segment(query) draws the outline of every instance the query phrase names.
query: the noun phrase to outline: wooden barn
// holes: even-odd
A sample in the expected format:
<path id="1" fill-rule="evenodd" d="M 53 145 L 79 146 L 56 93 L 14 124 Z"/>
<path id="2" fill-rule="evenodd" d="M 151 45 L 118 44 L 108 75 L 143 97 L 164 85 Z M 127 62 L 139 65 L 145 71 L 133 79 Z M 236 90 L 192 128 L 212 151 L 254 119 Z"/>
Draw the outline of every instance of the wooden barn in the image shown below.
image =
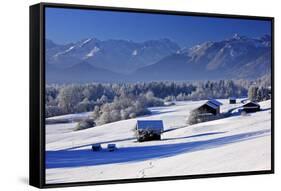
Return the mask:
<path id="1" fill-rule="evenodd" d="M 208 114 L 218 115 L 220 112 L 220 107 L 222 104 L 222 103 L 216 100 L 213 99 L 206 102 L 206 103 L 194 110 L 200 113 L 201 114 L 206 114 L 210 113 Z"/>
<path id="2" fill-rule="evenodd" d="M 140 142 L 154 140 L 161 140 L 161 133 L 162 133 L 164 129 L 163 122 L 162 120 L 138 120 L 136 126 L 136 130 L 137 140 Z"/>
<path id="3" fill-rule="evenodd" d="M 236 97 L 230 97 L 229 100 L 229 104 L 236 104 Z"/>
<path id="4" fill-rule="evenodd" d="M 260 105 L 257 103 L 253 102 L 249 102 L 242 106 L 243 109 L 241 110 L 247 113 L 255 112 L 260 111 Z"/>

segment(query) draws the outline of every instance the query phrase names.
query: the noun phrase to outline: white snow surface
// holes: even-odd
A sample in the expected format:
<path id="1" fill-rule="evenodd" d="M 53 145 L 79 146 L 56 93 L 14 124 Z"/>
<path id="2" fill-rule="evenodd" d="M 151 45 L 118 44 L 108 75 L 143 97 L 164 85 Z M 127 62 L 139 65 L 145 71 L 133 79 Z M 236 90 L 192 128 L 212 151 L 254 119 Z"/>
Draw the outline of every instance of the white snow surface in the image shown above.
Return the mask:
<path id="1" fill-rule="evenodd" d="M 82 43 L 79 47 L 82 47 L 93 39 L 90 38 L 88 39 L 83 42 Z"/>
<path id="2" fill-rule="evenodd" d="M 86 58 L 91 57 L 95 55 L 95 53 L 99 52 L 100 48 L 99 48 L 95 46 L 89 53 L 85 56 Z"/>
<path id="3" fill-rule="evenodd" d="M 69 52 L 75 48 L 75 46 L 72 46 L 70 47 L 66 50 L 62 52 L 60 52 L 54 55 L 54 57 L 57 57 L 61 55 L 65 54 Z"/>
<path id="4" fill-rule="evenodd" d="M 260 103 L 262 111 L 241 116 L 237 114 L 238 107 L 242 105 L 239 100 L 236 104 L 228 104 L 228 100 L 218 100 L 223 103 L 220 111 L 225 112 L 232 109 L 233 116 L 226 118 L 193 125 L 186 125 L 186 121 L 191 110 L 203 104 L 207 101 L 196 101 L 176 102 L 177 105 L 151 108 L 152 115 L 107 124 L 80 131 L 72 131 L 77 123 L 54 124 L 46 125 L 46 181 L 48 184 L 57 183 L 90 181 L 120 179 L 186 175 L 265 170 L 271 169 L 271 135 L 271 101 L 269 100 Z M 161 137 L 162 141 L 150 141 L 140 143 L 136 141 L 133 129 L 138 119 L 163 120 L 164 126 L 164 132 Z M 91 144 L 100 143 L 103 148 L 102 152 L 91 152 Z M 106 151 L 106 145 L 114 142 L 118 146 L 118 151 L 110 152 Z M 75 114 L 56 117 L 58 118 L 87 117 L 89 113 Z"/>
<path id="5" fill-rule="evenodd" d="M 137 52 L 139 51 L 135 50 L 132 52 L 132 56 L 135 56 L 139 53 Z"/>

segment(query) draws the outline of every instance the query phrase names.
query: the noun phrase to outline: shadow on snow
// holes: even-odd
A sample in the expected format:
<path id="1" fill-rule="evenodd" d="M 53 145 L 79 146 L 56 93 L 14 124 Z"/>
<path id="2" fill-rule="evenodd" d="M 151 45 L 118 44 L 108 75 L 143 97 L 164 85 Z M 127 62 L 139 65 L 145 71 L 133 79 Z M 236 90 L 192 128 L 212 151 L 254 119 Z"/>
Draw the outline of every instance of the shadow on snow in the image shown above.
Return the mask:
<path id="1" fill-rule="evenodd" d="M 166 140 L 174 140 L 183 139 L 190 138 L 199 137 L 213 135 L 225 133 L 226 132 L 212 132 L 210 133 L 206 133 L 194 135 L 182 137 L 170 138 L 162 139 L 163 141 Z"/>
<path id="2" fill-rule="evenodd" d="M 270 131 L 270 129 L 260 131 L 245 133 L 234 135 L 224 137 L 201 141 L 188 142 L 184 143 L 169 144 L 149 146 L 128 147 L 124 148 L 120 148 L 116 151 L 112 152 L 105 151 L 94 152 L 89 149 L 79 150 L 73 150 L 51 151 L 46 151 L 46 169 L 54 168 L 77 167 L 100 165 L 129 162 L 138 161 L 142 161 L 152 159 L 168 157 L 180 154 L 185 153 L 208 149 L 219 147 L 224 145 L 256 138 L 261 137 L 267 135 Z"/>
<path id="3" fill-rule="evenodd" d="M 116 142 L 118 142 L 132 140 L 136 140 L 136 138 L 134 137 L 130 138 L 122 139 L 117 139 L 113 140 L 105 141 L 97 143 L 98 144 L 106 144 Z M 94 144 L 92 142 L 91 144 L 81 145 L 73 147 L 60 150 L 59 149 L 60 153 L 62 151 L 66 151 L 70 150 L 77 149 L 84 147 L 90 146 Z"/>

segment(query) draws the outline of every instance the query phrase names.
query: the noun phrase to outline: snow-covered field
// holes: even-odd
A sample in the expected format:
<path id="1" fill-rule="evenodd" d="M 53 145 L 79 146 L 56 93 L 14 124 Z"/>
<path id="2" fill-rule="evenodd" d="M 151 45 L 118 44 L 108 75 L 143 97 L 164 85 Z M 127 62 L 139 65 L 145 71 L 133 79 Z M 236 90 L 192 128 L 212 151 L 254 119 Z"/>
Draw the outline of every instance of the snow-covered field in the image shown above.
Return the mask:
<path id="1" fill-rule="evenodd" d="M 116 122 L 79 131 L 72 131 L 77 123 L 53 124 L 46 125 L 46 184 L 59 183 L 136 178 L 187 175 L 244 171 L 270 170 L 271 152 L 271 106 L 270 101 L 260 102 L 262 111 L 243 116 L 236 114 L 237 110 L 233 110 L 233 116 L 218 120 L 206 122 L 189 126 L 185 124 L 190 111 L 204 103 L 206 101 L 197 101 L 177 102 L 176 105 L 170 106 L 150 108 L 152 115 L 126 120 Z M 162 135 L 162 141 L 136 142 L 133 130 L 137 119 L 152 119 L 163 120 L 165 132 Z M 114 152 L 109 152 L 105 150 L 98 152 L 92 152 L 90 148 L 93 143 L 100 143 L 104 149 L 108 143 L 115 143 L 119 149 Z M 223 104 L 220 111 L 224 112 L 243 105 L 240 103 L 232 105 L 228 104 L 228 100 L 220 100 Z M 60 116 L 59 118 L 81 117 L 89 115 L 89 113 Z"/>

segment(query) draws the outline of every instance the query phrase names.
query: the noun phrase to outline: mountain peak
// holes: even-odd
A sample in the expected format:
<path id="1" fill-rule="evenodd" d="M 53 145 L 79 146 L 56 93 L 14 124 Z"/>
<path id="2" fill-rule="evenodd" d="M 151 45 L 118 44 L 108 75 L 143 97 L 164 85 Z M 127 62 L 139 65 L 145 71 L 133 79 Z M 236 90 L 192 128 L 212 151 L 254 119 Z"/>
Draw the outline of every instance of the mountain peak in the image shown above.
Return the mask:
<path id="1" fill-rule="evenodd" d="M 46 38 L 45 41 L 46 48 L 48 49 L 58 46 L 58 45 L 51 40 Z"/>
<path id="2" fill-rule="evenodd" d="M 236 33 L 232 36 L 232 39 L 237 40 L 245 39 L 248 37 L 240 35 Z"/>

